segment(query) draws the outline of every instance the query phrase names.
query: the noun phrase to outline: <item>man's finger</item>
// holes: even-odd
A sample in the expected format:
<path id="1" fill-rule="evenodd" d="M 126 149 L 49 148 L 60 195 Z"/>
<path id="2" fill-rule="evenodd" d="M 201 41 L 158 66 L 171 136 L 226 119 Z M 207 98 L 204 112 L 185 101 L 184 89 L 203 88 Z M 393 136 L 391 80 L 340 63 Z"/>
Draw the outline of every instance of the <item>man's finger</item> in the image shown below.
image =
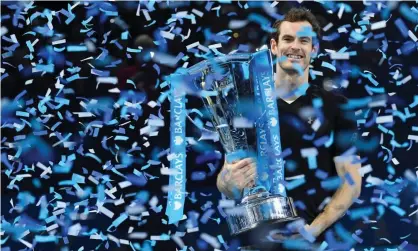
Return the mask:
<path id="1" fill-rule="evenodd" d="M 274 234 L 270 236 L 271 238 L 272 239 L 276 241 L 281 241 L 285 240 L 285 237 L 283 235 L 279 234 Z"/>
<path id="2" fill-rule="evenodd" d="M 248 176 L 252 175 L 252 174 L 256 173 L 257 170 L 256 169 L 255 165 L 251 165 L 247 167 L 244 169 L 246 170 L 242 169 L 243 171 L 243 175 Z"/>
<path id="3" fill-rule="evenodd" d="M 253 158 L 246 158 L 241 160 L 235 164 L 232 164 L 232 168 L 235 169 L 240 169 L 248 165 L 250 165 L 255 162 Z"/>
<path id="4" fill-rule="evenodd" d="M 236 175 L 244 176 L 250 173 L 251 169 L 252 169 L 251 166 L 252 165 L 248 165 L 239 169 L 235 169 L 233 170 Z"/>
<path id="5" fill-rule="evenodd" d="M 245 181 L 246 179 L 245 183 L 245 187 L 252 187 L 250 186 L 255 184 L 255 175 L 256 177 L 255 173 L 253 173 L 248 176 L 246 176 Z"/>

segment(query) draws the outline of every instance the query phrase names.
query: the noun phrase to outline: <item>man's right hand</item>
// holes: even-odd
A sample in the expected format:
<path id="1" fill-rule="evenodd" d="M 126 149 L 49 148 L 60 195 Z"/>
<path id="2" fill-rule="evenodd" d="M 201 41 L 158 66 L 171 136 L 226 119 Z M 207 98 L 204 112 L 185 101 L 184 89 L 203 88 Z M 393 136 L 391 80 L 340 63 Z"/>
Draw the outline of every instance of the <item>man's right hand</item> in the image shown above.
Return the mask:
<path id="1" fill-rule="evenodd" d="M 256 170 L 256 166 L 255 159 L 251 158 L 247 158 L 241 160 L 230 163 L 225 162 L 217 178 L 217 186 L 219 190 L 223 193 L 229 198 L 240 199 L 242 196 L 242 192 L 243 188 L 248 187 L 254 186 L 255 182 Z"/>

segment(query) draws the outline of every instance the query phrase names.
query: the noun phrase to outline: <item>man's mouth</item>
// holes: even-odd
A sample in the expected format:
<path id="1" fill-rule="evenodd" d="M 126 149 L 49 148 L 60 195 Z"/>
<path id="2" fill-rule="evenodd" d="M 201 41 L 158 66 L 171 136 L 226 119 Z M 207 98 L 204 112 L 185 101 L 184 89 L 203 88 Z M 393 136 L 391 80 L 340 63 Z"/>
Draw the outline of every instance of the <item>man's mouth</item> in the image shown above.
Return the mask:
<path id="1" fill-rule="evenodd" d="M 303 57 L 303 56 L 295 54 L 285 54 L 286 57 L 292 59 L 302 59 Z"/>

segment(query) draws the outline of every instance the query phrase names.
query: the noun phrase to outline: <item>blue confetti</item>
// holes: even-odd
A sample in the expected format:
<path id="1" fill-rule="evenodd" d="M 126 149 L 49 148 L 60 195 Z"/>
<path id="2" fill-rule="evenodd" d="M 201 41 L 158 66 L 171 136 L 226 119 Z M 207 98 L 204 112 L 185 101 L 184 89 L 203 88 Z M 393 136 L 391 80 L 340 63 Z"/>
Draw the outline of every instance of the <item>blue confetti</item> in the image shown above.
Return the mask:
<path id="1" fill-rule="evenodd" d="M 341 178 L 339 177 L 332 177 L 320 182 L 321 183 L 321 187 L 325 189 L 326 190 L 335 190 L 339 188 L 341 184 Z"/>
<path id="2" fill-rule="evenodd" d="M 400 31 L 403 37 L 406 38 L 408 37 L 408 29 L 406 25 L 402 19 L 401 18 L 397 18 L 394 22 L 397 27 Z"/>
<path id="3" fill-rule="evenodd" d="M 349 217 L 350 215 L 350 219 L 355 220 L 360 218 L 363 217 L 371 216 L 374 212 L 374 208 L 372 207 L 366 207 L 364 208 L 359 208 L 350 210 Z"/>

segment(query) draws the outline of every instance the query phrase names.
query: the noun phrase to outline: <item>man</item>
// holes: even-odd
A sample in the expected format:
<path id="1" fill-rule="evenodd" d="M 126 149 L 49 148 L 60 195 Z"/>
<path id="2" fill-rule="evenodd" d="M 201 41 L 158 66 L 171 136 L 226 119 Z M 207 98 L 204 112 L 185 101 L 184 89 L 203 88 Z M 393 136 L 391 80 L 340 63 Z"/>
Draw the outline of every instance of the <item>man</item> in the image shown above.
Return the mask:
<path id="1" fill-rule="evenodd" d="M 277 30 L 270 41 L 271 52 L 277 57 L 275 83 L 277 90 L 281 141 L 283 150 L 290 148 L 291 154 L 284 157 L 287 195 L 294 199 L 297 209 L 298 215 L 306 221 L 305 229 L 311 233 L 319 241 L 323 240 L 325 230 L 334 224 L 348 209 L 360 194 L 362 181 L 358 170 L 360 166 L 358 162 L 359 157 L 345 152 L 352 147 L 356 134 L 356 124 L 346 116 L 346 112 L 340 106 L 347 101 L 344 97 L 334 94 L 314 85 L 309 85 L 309 67 L 311 58 L 318 54 L 320 27 L 315 17 L 309 10 L 302 8 L 293 8 L 285 15 L 284 19 L 275 22 L 274 27 Z M 231 164 L 225 163 L 217 179 L 217 188 L 229 198 L 240 199 L 243 188 L 253 186 L 256 175 L 256 168 L 254 159 L 247 158 Z M 284 240 L 288 238 L 276 234 L 275 239 Z"/>

